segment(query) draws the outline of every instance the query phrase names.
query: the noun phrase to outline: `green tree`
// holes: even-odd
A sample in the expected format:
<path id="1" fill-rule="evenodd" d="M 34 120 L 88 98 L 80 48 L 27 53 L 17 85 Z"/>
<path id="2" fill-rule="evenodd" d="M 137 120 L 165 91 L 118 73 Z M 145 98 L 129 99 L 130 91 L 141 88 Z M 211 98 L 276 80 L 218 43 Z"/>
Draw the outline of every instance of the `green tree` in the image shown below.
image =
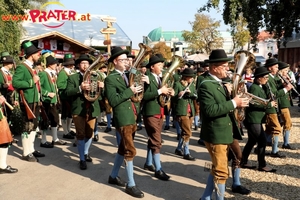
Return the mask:
<path id="1" fill-rule="evenodd" d="M 166 60 L 170 61 L 172 57 L 171 47 L 170 49 L 169 45 L 168 47 L 165 42 L 159 42 L 157 43 L 152 47 L 153 51 L 154 54 L 158 53 L 162 54 L 162 55 Z"/>
<path id="2" fill-rule="evenodd" d="M 20 42 L 19 42 L 24 32 L 24 30 L 22 26 L 21 21 L 5 21 L 1 18 L 5 15 L 24 15 L 26 9 L 34 9 L 39 7 L 45 3 L 49 1 L 47 0 L 33 0 L 29 1 L 23 0 L 0 0 L 0 18 L 1 16 L 0 25 L 0 52 L 6 51 L 13 55 L 16 59 L 17 58 L 20 50 Z"/>
<path id="3" fill-rule="evenodd" d="M 195 13 L 195 19 L 194 21 L 190 21 L 189 23 L 192 27 L 192 31 L 188 31 L 184 30 L 182 35 L 185 40 L 185 41 L 189 43 L 189 47 L 191 48 L 193 52 L 197 51 L 204 52 L 208 54 L 210 53 L 212 49 L 221 48 L 223 44 L 223 40 L 218 29 L 220 26 L 220 21 L 216 21 L 208 16 L 209 15 L 202 14 L 197 13 L 196 15 Z"/>
<path id="4" fill-rule="evenodd" d="M 240 15 L 238 19 L 235 23 L 235 24 L 231 26 L 231 30 L 230 31 L 232 36 L 233 42 L 234 47 L 233 45 L 232 51 L 237 50 L 244 49 L 244 47 L 247 43 L 249 44 L 251 38 L 249 30 L 245 27 L 247 27 L 247 23 L 246 21 L 240 13 Z M 248 45 L 248 51 L 250 45 Z M 230 53 L 232 53 L 231 51 Z"/>
<path id="5" fill-rule="evenodd" d="M 260 0 L 262 1 L 254 0 L 223 0 L 222 3 L 224 4 L 223 17 L 224 23 L 228 25 L 235 25 L 241 12 L 248 24 L 247 26 L 249 30 L 252 39 L 252 43 L 255 43 L 260 29 L 266 29 L 270 34 L 274 33 L 274 38 L 279 40 L 282 36 L 285 37 L 290 37 L 294 27 L 296 28 L 296 32 L 298 33 L 300 28 L 299 26 L 300 14 L 300 0 L 280 0 L 276 1 L 272 0 Z M 200 13 L 204 11 L 208 11 L 212 8 L 219 10 L 220 0 L 209 0 L 197 11 Z"/>

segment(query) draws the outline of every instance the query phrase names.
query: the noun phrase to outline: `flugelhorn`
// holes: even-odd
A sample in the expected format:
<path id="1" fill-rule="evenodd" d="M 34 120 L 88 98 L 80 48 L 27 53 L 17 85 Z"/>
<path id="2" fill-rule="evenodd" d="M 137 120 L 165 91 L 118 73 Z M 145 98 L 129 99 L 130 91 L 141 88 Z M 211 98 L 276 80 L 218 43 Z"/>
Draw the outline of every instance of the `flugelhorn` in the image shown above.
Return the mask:
<path id="1" fill-rule="evenodd" d="M 286 84 L 291 84 L 292 85 L 292 89 L 299 97 L 300 95 L 300 94 L 295 88 L 291 81 L 290 81 L 285 78 L 278 72 L 277 74 L 280 79 Z"/>

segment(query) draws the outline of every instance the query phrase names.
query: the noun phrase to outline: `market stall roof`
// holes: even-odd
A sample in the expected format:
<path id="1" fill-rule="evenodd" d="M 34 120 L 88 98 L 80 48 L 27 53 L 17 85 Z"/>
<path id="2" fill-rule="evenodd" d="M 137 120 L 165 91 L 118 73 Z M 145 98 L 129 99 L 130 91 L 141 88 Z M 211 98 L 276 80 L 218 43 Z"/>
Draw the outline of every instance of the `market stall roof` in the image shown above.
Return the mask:
<path id="1" fill-rule="evenodd" d="M 90 21 L 63 21 L 64 23 L 63 25 L 57 28 L 50 28 L 44 25 L 53 26 L 58 25 L 62 23 L 62 21 L 49 20 L 49 21 L 41 23 L 42 22 L 37 22 L 33 23 L 33 22 L 29 20 L 21 23 L 25 30 L 22 40 L 24 40 L 40 35 L 55 31 L 61 33 L 66 36 L 72 39 L 80 42 L 87 46 L 105 46 L 103 43 L 105 39 L 105 35 L 101 34 L 100 30 L 107 27 L 107 23 L 101 21 L 101 17 L 110 17 L 106 15 L 90 15 Z M 131 46 L 131 40 L 117 23 L 113 23 L 113 26 L 116 30 L 116 34 L 110 34 L 111 46 Z"/>

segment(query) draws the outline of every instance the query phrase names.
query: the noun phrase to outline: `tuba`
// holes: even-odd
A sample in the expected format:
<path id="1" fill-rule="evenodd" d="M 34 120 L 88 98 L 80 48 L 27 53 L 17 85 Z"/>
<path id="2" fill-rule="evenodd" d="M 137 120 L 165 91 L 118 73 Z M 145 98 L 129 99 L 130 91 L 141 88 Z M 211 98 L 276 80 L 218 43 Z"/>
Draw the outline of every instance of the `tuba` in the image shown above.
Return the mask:
<path id="1" fill-rule="evenodd" d="M 142 43 L 139 43 L 140 50 L 130 70 L 129 79 L 129 87 L 133 85 L 137 86 L 139 85 L 143 85 L 141 81 L 142 75 L 143 75 L 139 70 L 138 68 L 146 56 L 150 55 L 152 53 L 152 49 L 148 46 Z M 141 102 L 141 101 L 143 98 L 143 91 L 139 93 L 132 96 L 131 99 L 134 103 Z"/>
<path id="2" fill-rule="evenodd" d="M 83 81 L 88 82 L 90 85 L 90 90 L 88 91 L 84 91 L 84 96 L 88 101 L 92 102 L 96 101 L 99 97 L 101 93 L 101 89 L 98 86 L 98 81 L 103 81 L 103 79 L 99 73 L 97 72 L 98 66 L 105 64 L 106 60 L 101 54 L 94 60 L 94 61 L 86 70 L 83 76 Z"/>
<path id="3" fill-rule="evenodd" d="M 235 67 L 233 76 L 232 81 L 232 96 L 235 97 L 236 95 L 240 95 L 240 97 L 245 98 L 247 98 L 251 104 L 267 105 L 269 103 L 270 99 L 269 100 L 261 98 L 247 92 L 247 89 L 243 80 L 241 80 L 242 75 L 243 71 L 247 68 L 252 68 L 255 64 L 255 56 L 250 52 L 243 50 L 236 52 L 234 56 L 235 63 Z M 234 113 L 236 119 L 240 124 L 245 118 L 245 112 L 244 108 L 235 108 Z"/>
<path id="4" fill-rule="evenodd" d="M 174 55 L 172 58 L 172 63 L 168 70 L 166 72 L 163 76 L 161 86 L 165 86 L 165 85 L 169 88 L 173 88 L 174 81 L 173 72 L 180 67 L 181 67 L 185 65 L 185 62 L 183 58 L 177 55 Z M 169 103 L 170 103 L 171 98 L 170 95 L 161 94 L 159 97 L 159 103 L 161 107 L 163 107 Z"/>

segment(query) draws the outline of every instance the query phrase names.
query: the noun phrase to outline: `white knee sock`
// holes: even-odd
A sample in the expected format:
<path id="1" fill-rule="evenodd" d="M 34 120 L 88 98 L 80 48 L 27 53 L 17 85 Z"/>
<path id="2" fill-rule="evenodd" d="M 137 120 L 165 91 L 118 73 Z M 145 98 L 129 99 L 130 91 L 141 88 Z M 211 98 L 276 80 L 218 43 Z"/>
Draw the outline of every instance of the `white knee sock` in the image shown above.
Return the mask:
<path id="1" fill-rule="evenodd" d="M 35 150 L 34 146 L 34 142 L 36 137 L 36 132 L 35 131 L 31 131 L 29 135 L 28 136 L 30 142 L 28 143 L 30 144 L 29 147 L 30 153 L 33 153 Z"/>
<path id="2" fill-rule="evenodd" d="M 68 134 L 71 130 L 72 120 L 72 118 L 67 118 L 67 132 Z"/>
<path id="3" fill-rule="evenodd" d="M 68 129 L 67 123 L 67 119 L 63 119 L 62 122 L 62 126 L 64 134 L 67 134 L 69 132 Z"/>
<path id="4" fill-rule="evenodd" d="M 26 134 L 22 133 L 24 134 L 21 135 L 22 139 L 23 155 L 23 156 L 27 156 L 28 154 L 32 153 L 30 150 L 30 143 L 29 134 L 27 137 Z"/>
<path id="5" fill-rule="evenodd" d="M 57 127 L 51 127 L 52 141 L 54 141 L 54 142 L 58 140 L 57 131 Z"/>
<path id="6" fill-rule="evenodd" d="M 4 148 L 0 148 L 0 167 L 1 169 L 5 169 L 7 166 L 6 160 L 7 158 L 8 151 L 8 147 Z"/>
<path id="7" fill-rule="evenodd" d="M 42 130 L 42 134 L 41 143 L 43 144 L 47 142 L 47 137 L 46 139 L 47 133 L 45 129 L 43 132 Z"/>

